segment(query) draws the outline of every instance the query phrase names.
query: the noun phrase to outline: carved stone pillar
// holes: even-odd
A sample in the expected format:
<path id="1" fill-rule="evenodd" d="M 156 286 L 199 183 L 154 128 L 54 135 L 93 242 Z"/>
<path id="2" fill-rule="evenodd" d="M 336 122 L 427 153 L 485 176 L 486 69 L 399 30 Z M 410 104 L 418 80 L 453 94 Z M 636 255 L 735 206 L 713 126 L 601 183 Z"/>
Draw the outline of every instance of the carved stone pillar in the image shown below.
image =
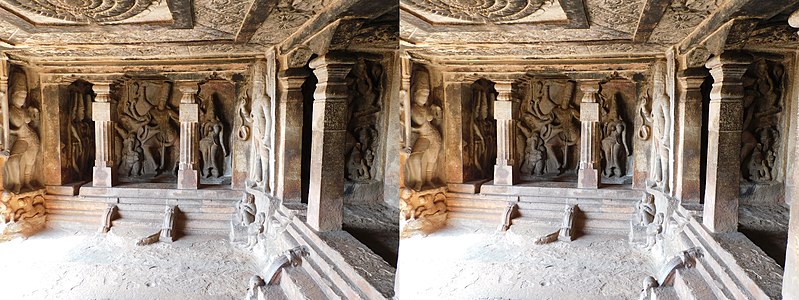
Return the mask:
<path id="1" fill-rule="evenodd" d="M 351 58 L 342 55 L 328 54 L 312 60 L 309 64 L 318 80 L 314 96 L 312 130 L 310 185 L 308 199 L 307 223 L 317 231 L 341 230 L 342 218 L 345 165 L 345 154 L 346 122 L 348 110 L 347 103 L 348 87 L 345 79 L 354 64 Z"/>
<path id="2" fill-rule="evenodd" d="M 598 188 L 600 184 L 599 167 L 600 160 L 599 155 L 600 148 L 599 115 L 599 81 L 586 81 L 580 83 L 580 88 L 583 93 L 580 109 L 581 131 L 580 158 L 578 173 L 578 188 Z"/>
<path id="3" fill-rule="evenodd" d="M 8 106 L 9 100 L 8 88 L 9 72 L 9 67 L 8 58 L 2 53 L 0 53 L 0 151 L 7 149 L 9 134 Z M 0 155 L 0 190 L 3 190 L 4 174 L 4 168 L 7 157 Z"/>
<path id="4" fill-rule="evenodd" d="M 110 187 L 116 184 L 117 177 L 116 164 L 113 160 L 115 140 L 115 114 L 112 113 L 112 107 L 110 101 L 110 82 L 98 83 L 93 84 L 93 90 L 96 94 L 94 102 L 92 106 L 93 119 L 95 126 L 95 165 L 93 169 L 93 181 L 92 185 L 96 187 Z"/>
<path id="5" fill-rule="evenodd" d="M 277 173 L 277 183 L 275 189 L 275 195 L 284 201 L 295 202 L 301 201 L 302 194 L 301 179 L 302 144 L 297 138 L 302 136 L 303 124 L 303 96 L 301 88 L 309 74 L 303 69 L 289 69 L 281 72 L 278 76 L 279 100 L 278 105 L 279 135 L 280 139 L 277 158 L 282 162 L 277 164 L 280 168 Z"/>
<path id="6" fill-rule="evenodd" d="M 708 72 L 703 68 L 693 68 L 682 71 L 678 75 L 679 90 L 680 94 L 677 105 L 680 132 L 677 152 L 675 156 L 678 160 L 676 173 L 675 196 L 683 202 L 690 202 L 699 203 L 701 195 L 700 185 L 701 181 L 701 162 L 702 114 L 703 108 L 701 86 Z"/>
<path id="7" fill-rule="evenodd" d="M 709 106 L 709 127 L 705 200 L 703 222 L 706 227 L 713 232 L 736 232 L 738 225 L 738 213 L 740 166 L 741 136 L 743 112 L 743 94 L 744 90 L 741 79 L 752 59 L 750 55 L 726 52 L 710 59 L 706 65 L 714 79 L 713 87 L 710 96 L 711 100 Z"/>
<path id="8" fill-rule="evenodd" d="M 182 94 L 179 109 L 180 133 L 180 148 L 179 165 L 177 185 L 177 189 L 197 189 L 199 185 L 198 164 L 199 130 L 199 104 L 195 101 L 199 85 L 195 82 L 180 82 L 178 87 Z"/>
<path id="9" fill-rule="evenodd" d="M 512 185 L 518 181 L 519 177 L 518 163 L 516 161 L 515 141 L 516 139 L 516 118 L 518 114 L 519 105 L 514 96 L 512 90 L 512 82 L 508 81 L 500 81 L 495 83 L 494 87 L 498 94 L 494 106 L 494 116 L 497 122 L 497 157 L 496 164 L 494 168 L 494 185 Z"/>
<path id="10" fill-rule="evenodd" d="M 783 299 L 794 299 L 799 298 L 799 200 L 795 199 L 799 194 L 799 182 L 795 182 L 799 176 L 799 169 L 794 168 L 789 172 L 794 173 L 787 178 L 793 178 L 793 182 L 786 182 L 786 197 L 790 203 L 790 214 L 788 239 L 782 289 L 782 295 Z M 790 26 L 795 28 L 799 28 L 799 9 L 791 14 L 788 21 Z M 793 143 L 797 142 L 797 135 L 793 133 L 792 138 Z M 799 153 L 799 147 L 795 147 L 796 151 L 793 154 L 795 158 Z"/>
<path id="11" fill-rule="evenodd" d="M 463 118 L 463 103 L 468 101 L 468 91 L 469 85 L 461 82 L 445 82 L 444 95 L 444 119 L 448 121 L 444 123 L 444 153 L 446 178 L 446 182 L 452 184 L 459 184 L 467 182 L 469 178 L 464 168 L 467 163 L 468 156 L 465 152 L 464 125 L 469 122 Z"/>

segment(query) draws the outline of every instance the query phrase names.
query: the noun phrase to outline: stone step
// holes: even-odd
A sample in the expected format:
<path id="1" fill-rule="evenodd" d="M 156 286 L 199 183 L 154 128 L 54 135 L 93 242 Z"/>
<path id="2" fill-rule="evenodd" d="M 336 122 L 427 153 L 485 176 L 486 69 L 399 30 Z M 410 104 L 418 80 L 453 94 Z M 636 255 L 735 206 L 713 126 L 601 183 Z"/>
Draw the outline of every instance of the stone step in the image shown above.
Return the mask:
<path id="1" fill-rule="evenodd" d="M 163 208 L 156 211 L 141 211 L 120 209 L 116 212 L 119 219 L 157 220 L 161 220 L 164 216 Z M 232 218 L 232 213 L 226 214 L 191 212 L 184 211 L 179 209 L 179 214 L 182 218 L 191 221 L 189 222 L 198 221 L 202 222 L 211 221 L 228 221 Z"/>
<path id="2" fill-rule="evenodd" d="M 211 231 L 227 233 L 230 229 L 230 225 L 229 221 L 188 221 L 181 219 L 175 219 L 176 227 L 182 227 L 182 228 L 190 231 L 195 230 L 211 230 Z M 162 226 L 162 219 L 129 219 L 116 219 L 112 221 L 112 227 L 131 228 L 149 228 L 160 229 Z"/>
<path id="3" fill-rule="evenodd" d="M 48 210 L 53 209 L 78 210 L 103 210 L 107 207 L 106 203 L 95 202 L 81 201 L 59 200 L 54 200 L 46 199 L 44 203 L 45 206 Z"/>
<path id="4" fill-rule="evenodd" d="M 95 216 L 99 219 L 100 215 L 102 215 L 104 211 L 102 210 L 81 210 L 69 209 L 51 208 L 47 208 L 47 214 L 50 215 L 74 216 Z"/>
<path id="5" fill-rule="evenodd" d="M 216 214 L 222 214 L 229 215 L 235 212 L 235 206 L 207 206 L 185 205 L 178 205 L 178 209 L 182 212 Z M 165 204 L 117 204 L 118 210 L 123 211 L 157 212 L 163 212 L 165 208 Z"/>

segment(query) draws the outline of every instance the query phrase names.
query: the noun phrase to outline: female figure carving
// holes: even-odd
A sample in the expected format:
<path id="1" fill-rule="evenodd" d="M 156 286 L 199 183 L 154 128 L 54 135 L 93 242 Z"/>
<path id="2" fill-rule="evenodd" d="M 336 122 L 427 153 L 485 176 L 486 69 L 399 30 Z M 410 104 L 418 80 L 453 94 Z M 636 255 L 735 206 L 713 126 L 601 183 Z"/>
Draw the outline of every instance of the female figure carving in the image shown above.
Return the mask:
<path id="1" fill-rule="evenodd" d="M 414 98 L 411 107 L 411 132 L 418 135 L 412 147 L 409 147 L 403 150 L 409 154 L 406 164 L 407 185 L 418 191 L 426 187 L 431 187 L 435 185 L 434 180 L 438 158 L 442 145 L 442 136 L 434 124 L 435 121 L 441 118 L 441 108 L 433 104 L 429 103 L 430 89 L 429 75 L 425 72 L 421 72 L 417 75 L 417 79 L 412 89 Z"/>
<path id="2" fill-rule="evenodd" d="M 18 78 L 14 84 L 9 109 L 9 127 L 10 135 L 8 159 L 5 168 L 6 180 L 5 185 L 6 189 L 18 193 L 21 191 L 26 191 L 33 190 L 32 183 L 35 161 L 40 148 L 40 141 L 37 132 L 31 127 L 30 123 L 38 118 L 38 109 L 31 107 L 26 107 L 27 97 L 27 87 L 24 77 Z"/>

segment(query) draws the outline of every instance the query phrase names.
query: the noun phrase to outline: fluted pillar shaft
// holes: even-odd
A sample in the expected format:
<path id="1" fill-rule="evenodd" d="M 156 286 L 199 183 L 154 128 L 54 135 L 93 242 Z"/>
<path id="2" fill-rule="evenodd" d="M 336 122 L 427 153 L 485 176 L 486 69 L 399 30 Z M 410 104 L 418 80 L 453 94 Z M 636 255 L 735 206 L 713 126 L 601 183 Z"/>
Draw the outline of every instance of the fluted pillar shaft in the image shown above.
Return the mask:
<path id="1" fill-rule="evenodd" d="M 519 105 L 514 97 L 512 90 L 512 82 L 507 81 L 503 82 L 496 82 L 494 87 L 498 94 L 494 104 L 494 116 L 497 122 L 497 155 L 496 164 L 494 168 L 494 185 L 512 185 L 518 181 L 519 173 L 515 150 L 516 130 L 516 119 Z"/>
<path id="2" fill-rule="evenodd" d="M 706 65 L 714 79 L 713 87 L 710 94 L 708 134 L 708 146 L 705 200 L 703 222 L 706 227 L 713 232 L 736 232 L 738 225 L 738 208 L 739 196 L 741 136 L 743 113 L 743 103 L 744 89 L 742 83 L 742 77 L 752 60 L 750 55 L 738 53 L 725 52 L 718 56 L 713 57 Z"/>
<path id="3" fill-rule="evenodd" d="M 115 184 L 117 179 L 116 164 L 113 157 L 114 153 L 115 137 L 115 120 L 110 101 L 110 83 L 95 83 L 92 88 L 96 95 L 92 107 L 92 116 L 95 126 L 95 165 L 93 169 L 93 186 L 98 187 L 111 187 Z"/>
<path id="4" fill-rule="evenodd" d="M 581 102 L 580 110 L 581 130 L 580 157 L 578 172 L 578 188 L 598 188 L 600 184 L 599 170 L 600 156 L 599 158 L 600 142 L 599 115 L 600 111 L 599 94 L 599 81 L 587 81 L 580 83 L 580 89 L 584 93 Z"/>
<path id="5" fill-rule="evenodd" d="M 346 122 L 348 111 L 347 101 L 348 87 L 345 79 L 354 64 L 350 57 L 328 54 L 310 61 L 310 66 L 318 80 L 314 95 L 312 127 L 312 138 L 311 165 L 307 219 L 308 224 L 317 231 L 325 231 L 340 230 L 343 218 L 342 214 L 344 185 L 345 161 Z"/>
<path id="6" fill-rule="evenodd" d="M 199 104 L 195 101 L 199 85 L 197 82 L 180 82 L 178 87 L 182 94 L 179 109 L 180 133 L 180 150 L 177 189 L 197 189 L 199 186 L 198 157 L 199 137 Z"/>

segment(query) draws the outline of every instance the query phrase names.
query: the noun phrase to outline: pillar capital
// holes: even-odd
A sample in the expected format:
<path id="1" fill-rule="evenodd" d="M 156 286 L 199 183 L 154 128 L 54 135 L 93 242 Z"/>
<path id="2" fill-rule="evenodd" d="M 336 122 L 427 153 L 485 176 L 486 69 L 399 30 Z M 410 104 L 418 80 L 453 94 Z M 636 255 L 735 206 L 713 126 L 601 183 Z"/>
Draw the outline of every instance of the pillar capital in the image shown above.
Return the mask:
<path id="1" fill-rule="evenodd" d="M 179 81 L 177 85 L 182 94 L 180 101 L 181 104 L 187 104 L 196 102 L 195 98 L 197 93 L 199 89 L 199 83 L 195 81 Z"/>
<path id="2" fill-rule="evenodd" d="M 320 83 L 331 81 L 336 82 L 343 82 L 346 77 L 355 63 L 355 58 L 349 55 L 335 53 L 329 53 L 312 60 L 309 64 Z"/>

